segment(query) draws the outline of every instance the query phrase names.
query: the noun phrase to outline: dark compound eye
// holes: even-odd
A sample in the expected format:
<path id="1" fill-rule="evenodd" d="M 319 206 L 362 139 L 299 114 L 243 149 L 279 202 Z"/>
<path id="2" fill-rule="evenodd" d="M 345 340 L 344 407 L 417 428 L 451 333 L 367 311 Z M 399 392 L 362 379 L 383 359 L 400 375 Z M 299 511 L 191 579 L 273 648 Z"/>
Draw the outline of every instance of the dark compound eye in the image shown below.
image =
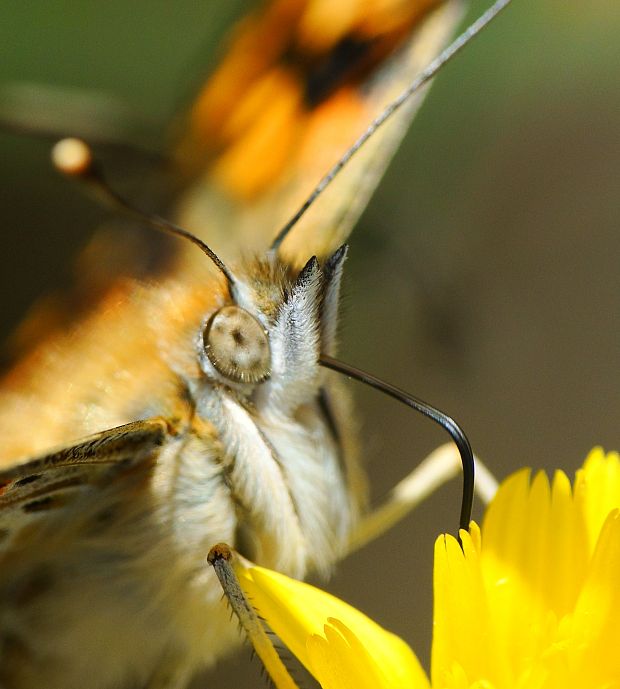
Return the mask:
<path id="1" fill-rule="evenodd" d="M 268 378 L 270 374 L 270 348 L 267 333 L 261 324 L 247 311 L 237 306 L 226 306 L 215 313 L 206 325 L 203 335 L 205 351 L 210 361 L 219 373 L 233 381 L 243 383 L 258 383 Z"/>

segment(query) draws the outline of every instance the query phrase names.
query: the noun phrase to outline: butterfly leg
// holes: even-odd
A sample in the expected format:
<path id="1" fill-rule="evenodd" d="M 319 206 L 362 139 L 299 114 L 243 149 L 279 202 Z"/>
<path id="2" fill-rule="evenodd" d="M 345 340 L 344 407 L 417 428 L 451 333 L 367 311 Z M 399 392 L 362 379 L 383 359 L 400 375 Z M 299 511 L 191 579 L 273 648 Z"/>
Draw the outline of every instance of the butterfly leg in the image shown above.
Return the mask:
<path id="1" fill-rule="evenodd" d="M 284 665 L 265 629 L 264 624 L 245 595 L 240 585 L 231 562 L 234 555 L 228 546 L 224 544 L 218 544 L 211 549 L 208 556 L 208 561 L 213 567 L 219 580 L 229 604 L 238 619 L 241 626 L 268 674 L 275 689 L 299 689 L 297 685 Z"/>
<path id="2" fill-rule="evenodd" d="M 407 476 L 393 488 L 387 500 L 361 519 L 349 542 L 348 554 L 373 541 L 388 530 L 408 514 L 444 483 L 461 473 L 462 466 L 459 454 L 454 444 L 448 443 L 439 447 L 430 454 Z M 476 458 L 475 491 L 484 504 L 489 503 L 497 488 L 497 481 L 480 460 Z"/>

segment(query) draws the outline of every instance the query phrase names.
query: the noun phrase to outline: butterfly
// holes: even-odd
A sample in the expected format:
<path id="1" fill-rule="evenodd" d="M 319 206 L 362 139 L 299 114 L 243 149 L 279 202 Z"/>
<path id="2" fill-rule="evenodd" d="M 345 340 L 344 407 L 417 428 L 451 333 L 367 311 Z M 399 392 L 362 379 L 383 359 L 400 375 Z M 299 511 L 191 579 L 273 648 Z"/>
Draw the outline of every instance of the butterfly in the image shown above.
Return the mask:
<path id="1" fill-rule="evenodd" d="M 453 3 L 402 3 L 402 23 L 395 24 L 394 10 L 331 26 L 325 34 L 322 4 L 275 1 L 240 24 L 223 60 L 177 125 L 181 133 L 171 151 L 183 181 L 176 212 L 178 221 L 217 249 L 216 270 L 191 243 L 165 244 L 166 261 L 147 282 L 116 273 L 115 248 L 106 235 L 100 243 L 109 259 L 92 306 L 70 325 L 62 308 L 51 317 L 34 314 L 20 340 L 22 358 L 3 379 L 0 400 L 3 445 L 0 466 L 0 685 L 7 688 L 54 687 L 185 687 L 194 674 L 234 645 L 237 635 L 204 558 L 214 542 L 226 541 L 257 562 L 301 578 L 314 570 L 325 575 L 348 549 L 351 535 L 366 508 L 365 483 L 348 396 L 334 377 L 319 368 L 319 355 L 335 352 L 339 294 L 349 230 L 387 162 L 417 104 L 415 100 L 362 150 L 305 216 L 285 236 L 275 234 L 307 196 L 321 173 L 416 71 L 428 63 L 452 29 L 458 15 Z M 101 268 L 86 256 L 83 271 Z M 367 33 L 379 21 L 378 35 Z"/>

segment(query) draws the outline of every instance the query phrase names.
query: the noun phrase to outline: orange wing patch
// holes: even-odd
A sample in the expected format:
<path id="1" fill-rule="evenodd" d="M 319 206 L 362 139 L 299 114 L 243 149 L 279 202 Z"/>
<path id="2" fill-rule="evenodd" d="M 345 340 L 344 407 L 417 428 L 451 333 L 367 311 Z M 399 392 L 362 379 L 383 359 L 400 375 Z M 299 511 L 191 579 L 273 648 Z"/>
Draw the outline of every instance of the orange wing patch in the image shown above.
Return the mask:
<path id="1" fill-rule="evenodd" d="M 190 112 L 188 130 L 180 146 L 180 159 L 189 170 L 208 165 L 213 180 L 233 196 L 251 200 L 280 181 L 287 168 L 311 165 L 312 169 L 323 170 L 333 161 L 333 154 L 325 158 L 324 151 L 344 150 L 351 141 L 351 134 L 368 123 L 369 113 L 361 88 L 373 71 L 401 46 L 413 28 L 432 9 L 443 3 L 439 0 L 391 0 L 328 2 L 324 0 L 275 0 L 259 14 L 248 18 L 238 25 L 224 60 L 203 88 Z"/>
<path id="2" fill-rule="evenodd" d="M 224 260 L 234 260 L 241 249 L 262 252 L 270 244 L 280 227 L 290 218 L 325 173 L 407 83 L 437 55 L 454 29 L 462 4 L 459 0 L 345 0 L 337 2 L 322 0 L 272 0 L 261 11 L 243 20 L 234 30 L 226 54 L 179 126 L 181 134 L 176 150 L 179 166 L 185 174 L 185 191 L 178 199 L 176 220 L 208 242 Z M 368 143 L 290 234 L 279 251 L 282 259 L 300 268 L 312 254 L 327 256 L 342 244 L 378 182 L 422 98 L 421 92 Z M 185 253 L 184 269 L 190 269 L 191 258 Z"/>

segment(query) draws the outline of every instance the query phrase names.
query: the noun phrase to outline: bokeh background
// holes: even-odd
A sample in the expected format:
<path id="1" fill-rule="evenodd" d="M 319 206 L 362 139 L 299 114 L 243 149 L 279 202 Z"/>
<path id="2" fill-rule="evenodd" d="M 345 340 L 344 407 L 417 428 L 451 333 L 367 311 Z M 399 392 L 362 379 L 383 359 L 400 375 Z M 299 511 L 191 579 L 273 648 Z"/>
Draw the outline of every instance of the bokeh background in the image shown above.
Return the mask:
<path id="1" fill-rule="evenodd" d="M 515 0 L 513 7 L 441 74 L 390 170 L 354 234 L 348 271 L 341 355 L 345 359 L 397 383 L 451 413 L 464 425 L 477 452 L 500 478 L 522 465 L 574 472 L 592 445 L 620 448 L 620 232 L 620 7 L 617 0 Z M 0 12 L 0 83 L 31 82 L 111 93 L 140 115 L 136 135 L 150 145 L 201 77 L 221 33 L 244 3 L 144 0 L 85 3 L 81 0 L 6 4 Z M 0 184 L 2 335 L 8 334 L 34 299 L 68 279 L 71 258 L 106 215 L 50 169 L 47 143 L 1 133 Z M 456 528 L 460 486 L 442 489 L 390 535 L 344 562 L 328 586 L 406 638 L 427 664 L 430 644 L 432 596 L 432 543 L 439 532 Z M 356 388 L 363 425 L 363 443 L 377 499 L 444 438 L 432 425 L 375 393 Z M 257 665 L 243 652 L 220 666 L 207 686 L 252 686 L 259 685 Z M 127 172 L 138 186 L 146 159 Z M 487 3 L 473 1 L 469 18 L 479 14 Z"/>

